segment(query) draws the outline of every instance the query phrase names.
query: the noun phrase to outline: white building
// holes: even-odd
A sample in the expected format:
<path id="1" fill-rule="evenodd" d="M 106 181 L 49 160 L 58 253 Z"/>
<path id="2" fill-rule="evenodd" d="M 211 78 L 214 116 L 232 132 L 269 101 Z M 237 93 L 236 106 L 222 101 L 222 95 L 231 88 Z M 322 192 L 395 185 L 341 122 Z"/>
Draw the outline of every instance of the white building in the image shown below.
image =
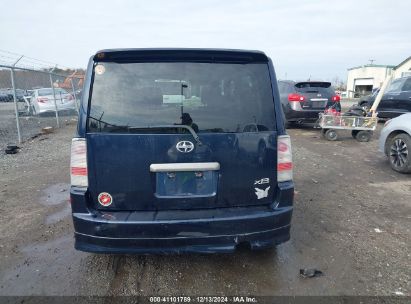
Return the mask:
<path id="1" fill-rule="evenodd" d="M 394 68 L 394 78 L 398 78 L 407 76 L 411 76 L 411 56 L 410 56 Z"/>
<path id="2" fill-rule="evenodd" d="M 395 66 L 391 65 L 386 65 L 366 64 L 368 65 L 359 66 L 348 69 L 347 88 L 347 97 L 356 97 L 370 94 L 373 88 L 379 88 L 387 76 L 391 75 Z"/>
<path id="3" fill-rule="evenodd" d="M 373 89 L 381 87 L 384 80 L 393 73 L 393 77 L 396 78 L 407 76 L 411 76 L 411 56 L 396 66 L 392 65 L 383 65 L 369 64 L 355 67 L 348 69 L 347 88 L 347 97 L 356 97 L 366 95 L 371 93 Z"/>

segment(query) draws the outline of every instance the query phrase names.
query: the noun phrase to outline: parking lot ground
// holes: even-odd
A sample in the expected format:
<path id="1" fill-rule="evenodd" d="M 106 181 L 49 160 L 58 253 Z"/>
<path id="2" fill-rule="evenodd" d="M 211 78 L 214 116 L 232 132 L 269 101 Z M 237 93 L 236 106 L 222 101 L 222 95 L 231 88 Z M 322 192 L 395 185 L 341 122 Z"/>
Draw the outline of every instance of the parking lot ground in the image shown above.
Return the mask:
<path id="1" fill-rule="evenodd" d="M 291 129 L 295 170 L 296 197 L 291 240 L 273 250 L 254 252 L 244 250 L 228 255 L 135 256 L 129 255 L 96 255 L 76 251 L 73 247 L 73 229 L 70 216 L 69 195 L 69 147 L 76 126 L 71 125 L 46 136 L 41 136 L 23 144 L 20 153 L 0 158 L 0 295 L 257 295 L 410 295 L 410 260 L 411 176 L 399 174 L 391 170 L 385 158 L 377 152 L 378 131 L 370 143 L 358 143 L 348 134 L 339 141 L 332 143 L 321 138 L 318 130 L 307 127 Z M 320 277 L 303 279 L 299 274 L 300 268 L 317 268 L 325 274 Z"/>

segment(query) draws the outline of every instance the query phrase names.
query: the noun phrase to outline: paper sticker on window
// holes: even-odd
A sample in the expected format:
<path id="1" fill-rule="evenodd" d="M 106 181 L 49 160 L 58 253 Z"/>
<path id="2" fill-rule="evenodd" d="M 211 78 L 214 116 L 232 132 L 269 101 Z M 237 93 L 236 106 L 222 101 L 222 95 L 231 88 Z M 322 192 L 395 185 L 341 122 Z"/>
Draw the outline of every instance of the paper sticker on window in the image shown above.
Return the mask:
<path id="1" fill-rule="evenodd" d="M 95 72 L 97 75 L 101 75 L 104 74 L 105 70 L 105 67 L 103 65 L 99 64 L 100 65 L 96 65 L 95 68 Z"/>
<path id="2" fill-rule="evenodd" d="M 183 96 L 181 95 L 163 95 L 163 103 L 166 104 L 181 104 L 183 100 Z"/>

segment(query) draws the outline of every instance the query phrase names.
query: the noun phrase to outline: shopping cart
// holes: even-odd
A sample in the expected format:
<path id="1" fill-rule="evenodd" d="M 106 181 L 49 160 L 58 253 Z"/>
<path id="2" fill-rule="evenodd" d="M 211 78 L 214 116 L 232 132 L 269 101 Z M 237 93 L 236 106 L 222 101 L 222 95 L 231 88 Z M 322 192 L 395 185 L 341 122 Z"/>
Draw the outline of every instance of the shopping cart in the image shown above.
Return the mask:
<path id="1" fill-rule="evenodd" d="M 322 130 L 321 131 L 322 134 L 327 140 L 334 141 L 338 139 L 338 135 L 337 130 L 351 130 L 351 133 L 354 138 L 361 142 L 367 142 L 371 139 L 373 132 L 376 128 L 378 121 L 378 117 L 350 116 L 338 113 L 320 113 L 318 123 Z"/>

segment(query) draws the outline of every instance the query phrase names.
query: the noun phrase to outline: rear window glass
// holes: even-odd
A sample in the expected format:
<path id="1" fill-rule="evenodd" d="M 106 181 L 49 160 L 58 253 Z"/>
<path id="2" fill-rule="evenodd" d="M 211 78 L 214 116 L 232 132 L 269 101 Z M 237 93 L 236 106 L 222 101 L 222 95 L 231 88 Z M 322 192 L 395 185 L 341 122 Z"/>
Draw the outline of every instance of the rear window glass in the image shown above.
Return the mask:
<path id="1" fill-rule="evenodd" d="M 88 122 L 88 131 L 95 132 L 112 132 L 123 129 L 118 127 L 148 128 L 164 125 L 195 125 L 195 131 L 202 132 L 243 132 L 245 126 L 252 124 L 262 125 L 261 130 L 271 130 L 275 129 L 274 108 L 268 66 L 264 64 L 189 63 L 183 62 L 163 63 L 98 63 L 94 68 L 94 76 Z"/>
<path id="2" fill-rule="evenodd" d="M 298 88 L 329 88 L 331 87 L 331 83 L 327 82 L 301 82 L 294 85 Z"/>
<path id="3" fill-rule="evenodd" d="M 53 93 L 52 89 L 42 89 L 38 91 L 38 95 L 40 96 L 43 96 L 52 95 Z"/>
<path id="4" fill-rule="evenodd" d="M 295 84 L 296 91 L 300 93 L 320 93 L 326 95 L 336 95 L 334 94 L 334 90 L 331 86 L 331 83 L 327 82 L 303 82 Z"/>

